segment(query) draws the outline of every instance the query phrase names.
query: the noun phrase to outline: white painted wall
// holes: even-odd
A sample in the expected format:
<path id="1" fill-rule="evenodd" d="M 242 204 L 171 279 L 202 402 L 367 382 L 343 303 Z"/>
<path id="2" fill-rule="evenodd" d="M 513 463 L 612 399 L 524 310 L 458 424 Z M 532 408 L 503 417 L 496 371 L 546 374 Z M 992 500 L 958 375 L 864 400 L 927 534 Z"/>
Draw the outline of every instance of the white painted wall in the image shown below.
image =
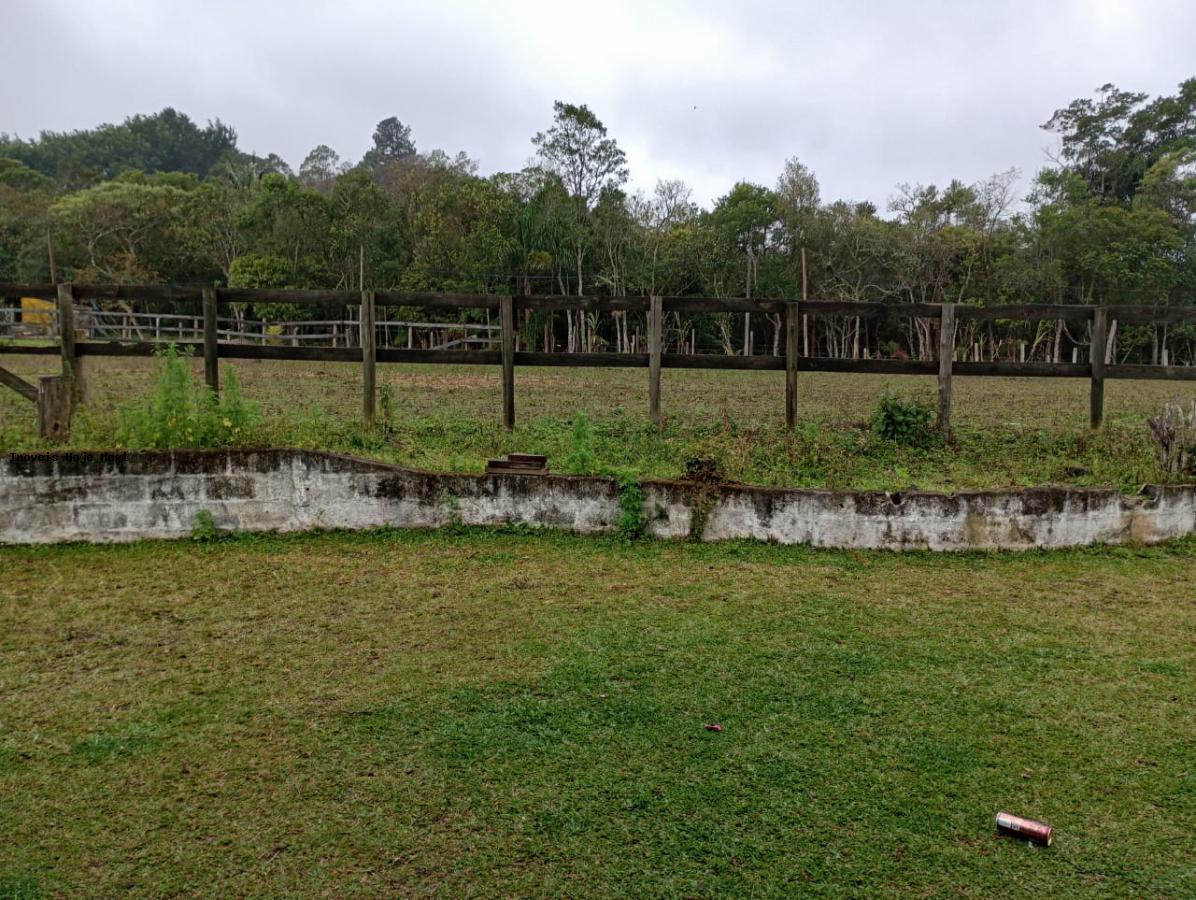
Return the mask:
<path id="1" fill-rule="evenodd" d="M 218 528 L 239 531 L 296 531 L 314 528 L 439 527 L 455 522 L 470 525 L 524 524 L 586 533 L 614 531 L 621 513 L 617 484 L 605 478 L 451 475 L 420 472 L 354 458 L 305 451 L 269 450 L 109 454 L 11 455 L 0 458 L 0 543 L 113 542 L 188 536 L 200 510 L 209 510 Z M 650 534 L 659 538 L 695 537 L 705 541 L 746 538 L 846 549 L 1015 549 L 1163 541 L 1196 532 L 1196 487 L 1153 487 L 1141 496 L 1125 497 L 1113 489 L 1040 488 L 1023 491 L 888 494 L 709 486 L 672 482 L 646 482 L 644 508 Z"/>

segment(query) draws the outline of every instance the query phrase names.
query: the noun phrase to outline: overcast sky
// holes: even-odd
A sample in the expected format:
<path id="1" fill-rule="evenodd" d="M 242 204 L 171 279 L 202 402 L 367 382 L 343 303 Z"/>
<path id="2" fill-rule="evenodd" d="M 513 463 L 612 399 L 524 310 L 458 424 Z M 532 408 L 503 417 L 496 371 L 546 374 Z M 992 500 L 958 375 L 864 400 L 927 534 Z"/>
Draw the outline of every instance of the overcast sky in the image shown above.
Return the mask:
<path id="1" fill-rule="evenodd" d="M 415 2 L 344 0 L 335 3 L 113 0 L 4 0 L 0 16 L 0 130 L 30 138 L 42 129 L 69 130 L 173 106 L 200 122 L 217 117 L 236 128 L 243 150 L 279 153 L 296 168 L 311 147 L 326 142 L 349 161 L 361 158 L 377 121 L 392 114 L 410 125 L 419 150 L 467 151 L 486 173 L 522 168 L 531 155 L 530 135 L 549 126 L 553 99 L 589 104 L 628 154 L 634 186 L 650 189 L 658 178 L 684 178 L 706 204 L 742 179 L 773 185 L 786 157 L 797 156 L 817 173 L 824 198 L 870 199 L 883 209 L 899 181 L 946 184 L 953 176 L 971 182 L 1013 166 L 1023 171 L 1022 189 L 1057 141 L 1038 127 L 1059 107 L 1107 82 L 1153 94 L 1173 92 L 1179 81 L 1196 75 L 1196 0 L 955 0 L 951 2 L 620 2 Z"/>

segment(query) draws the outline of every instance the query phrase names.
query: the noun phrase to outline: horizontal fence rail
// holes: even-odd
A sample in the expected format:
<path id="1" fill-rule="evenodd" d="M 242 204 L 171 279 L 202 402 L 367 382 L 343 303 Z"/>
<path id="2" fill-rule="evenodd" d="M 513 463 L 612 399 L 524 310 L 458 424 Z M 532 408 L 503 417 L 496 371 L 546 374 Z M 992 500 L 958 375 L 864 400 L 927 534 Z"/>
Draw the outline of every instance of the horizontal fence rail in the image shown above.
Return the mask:
<path id="1" fill-rule="evenodd" d="M 1105 378 L 1196 380 L 1196 366 L 1117 364 L 1106 360 L 1106 340 L 1111 323 L 1165 325 L 1196 324 L 1196 308 L 1038 304 L 981 305 L 687 297 L 586 297 L 368 291 L 256 289 L 164 285 L 0 284 L 0 299 L 30 298 L 55 302 L 54 307 L 28 311 L 56 341 L 52 346 L 0 341 L 0 352 L 62 356 L 63 371 L 78 391 L 81 359 L 91 356 L 133 357 L 154 355 L 165 342 L 204 358 L 207 384 L 219 390 L 218 358 L 360 362 L 363 366 L 365 423 L 372 427 L 377 362 L 488 365 L 502 366 L 504 424 L 514 426 L 514 367 L 519 366 L 639 367 L 649 369 L 649 407 L 652 420 L 660 422 L 660 371 L 667 368 L 786 371 L 786 423 L 794 426 L 799 371 L 938 376 L 941 428 L 949 433 L 952 376 L 1081 377 L 1091 380 L 1090 422 L 1095 429 L 1102 423 Z M 798 336 L 798 318 L 844 317 L 881 323 L 906 319 L 934 320 L 939 334 L 937 359 L 827 357 L 803 354 Z M 1050 321 L 1088 323 L 1089 359 L 1063 362 L 961 359 L 954 340 L 960 322 L 1033 322 Z M 626 342 L 637 352 L 520 350 L 515 337 L 518 314 L 538 311 L 578 313 L 641 313 L 647 318 L 645 332 Z M 764 314 L 777 327 L 776 354 L 752 354 L 749 332 L 744 355 L 667 351 L 662 338 L 664 316 L 674 314 Z M 244 319 L 217 316 L 219 306 L 233 304 L 311 304 L 352 307 L 356 318 L 273 322 L 251 331 Z M 385 308 L 484 310 L 499 323 L 445 323 L 386 318 Z M 185 305 L 193 312 L 136 312 L 126 306 L 132 303 Z M 28 398 L 37 390 L 1 367 L 0 382 Z M 0 326 L 15 327 L 21 310 L 0 307 Z M 96 307 L 104 303 L 126 303 L 122 311 Z M 332 342 L 332 346 L 304 346 L 315 340 Z"/>
<path id="2" fill-rule="evenodd" d="M 166 344 L 202 340 L 205 320 L 202 315 L 97 310 L 76 305 L 74 317 L 76 335 L 88 340 Z M 345 347 L 360 346 L 360 321 L 353 319 L 258 321 L 219 317 L 217 321 L 217 341 L 299 346 L 305 343 Z M 497 345 L 500 329 L 498 325 L 467 322 L 424 322 L 395 319 L 379 319 L 375 325 L 382 333 L 382 347 L 405 345 L 412 350 L 417 345 L 431 349 L 448 349 L 454 346 Z M 59 318 L 57 309 L 31 311 L 30 316 L 38 320 L 35 324 L 19 323 L 14 316 L 2 313 L 21 313 L 18 309 L 0 310 L 0 329 L 8 329 L 10 336 L 31 339 L 55 337 L 59 334 Z M 247 330 L 251 324 L 258 326 L 255 330 Z M 331 330 L 310 330 L 317 327 Z"/>
<path id="3" fill-rule="evenodd" d="M 310 290 L 190 287 L 167 285 L 98 285 L 72 284 L 75 301 L 186 302 L 201 303 L 205 291 L 214 291 L 217 303 L 264 303 L 360 305 L 362 292 L 349 290 Z M 956 321 L 1045 320 L 1091 321 L 1098 305 L 1032 304 L 956 305 Z M 866 318 L 940 318 L 943 304 L 825 300 L 802 300 L 802 314 L 813 316 L 848 316 Z M 512 296 L 516 311 L 533 310 L 604 312 L 648 312 L 650 297 L 581 297 L 556 295 Z M 783 314 L 793 300 L 662 296 L 663 312 Z M 469 308 L 498 310 L 501 295 L 423 292 L 375 292 L 375 306 L 395 306 L 417 308 Z M 1107 305 L 1108 317 L 1129 324 L 1196 324 L 1196 307 Z M 59 285 L 0 283 L 0 298 L 57 300 Z"/>

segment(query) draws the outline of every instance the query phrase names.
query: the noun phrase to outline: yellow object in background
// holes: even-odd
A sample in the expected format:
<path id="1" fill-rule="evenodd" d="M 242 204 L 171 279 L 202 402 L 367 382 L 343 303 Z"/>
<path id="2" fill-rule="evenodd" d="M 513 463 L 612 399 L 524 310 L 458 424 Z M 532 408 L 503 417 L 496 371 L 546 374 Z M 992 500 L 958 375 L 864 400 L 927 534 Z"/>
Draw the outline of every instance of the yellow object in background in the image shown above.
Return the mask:
<path id="1" fill-rule="evenodd" d="M 30 297 L 21 297 L 21 324 L 40 326 L 48 331 L 53 323 L 54 302 Z"/>

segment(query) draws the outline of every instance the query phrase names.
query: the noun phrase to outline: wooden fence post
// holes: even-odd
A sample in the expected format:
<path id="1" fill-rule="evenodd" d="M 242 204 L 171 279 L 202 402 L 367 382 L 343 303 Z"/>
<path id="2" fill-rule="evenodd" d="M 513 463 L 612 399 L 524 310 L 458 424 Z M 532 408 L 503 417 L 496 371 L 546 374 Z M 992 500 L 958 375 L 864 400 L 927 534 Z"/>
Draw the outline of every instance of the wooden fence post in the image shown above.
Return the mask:
<path id="1" fill-rule="evenodd" d="M 81 397 L 83 390 L 81 374 L 76 351 L 76 340 L 74 320 L 74 303 L 73 286 L 69 283 L 57 285 L 57 307 L 62 365 L 62 374 L 70 381 L 73 398 L 77 400 Z"/>
<path id="2" fill-rule="evenodd" d="M 63 375 L 42 377 L 39 381 L 37 389 L 37 402 L 39 435 L 42 439 L 56 443 L 69 439 L 74 400 L 74 382 L 70 377 Z"/>
<path id="3" fill-rule="evenodd" d="M 375 293 L 371 290 L 362 290 L 361 295 L 359 330 L 363 367 L 363 422 L 366 430 L 374 430 L 376 421 L 376 359 L 375 336 Z"/>
<path id="4" fill-rule="evenodd" d="M 218 343 L 217 316 L 217 296 L 214 288 L 204 288 L 202 294 L 204 363 L 205 381 L 209 389 L 215 394 L 219 394 Z"/>
<path id="5" fill-rule="evenodd" d="M 660 403 L 661 378 L 662 330 L 663 309 L 661 296 L 651 296 L 649 304 L 648 329 L 649 359 L 649 401 L 651 422 L 659 427 L 662 421 Z"/>
<path id="6" fill-rule="evenodd" d="M 503 409 L 503 424 L 506 429 L 512 430 L 515 425 L 514 366 L 515 344 L 513 298 L 510 294 L 499 297 L 500 312 Z"/>
<path id="7" fill-rule="evenodd" d="M 951 434 L 952 374 L 955 346 L 955 304 L 945 303 L 941 305 L 941 314 L 939 344 L 939 419 L 938 426 L 944 437 L 949 439 Z"/>
<path id="8" fill-rule="evenodd" d="M 1103 418 L 1103 411 L 1106 343 L 1108 320 L 1108 310 L 1104 307 L 1098 307 L 1093 310 L 1093 319 L 1090 338 L 1091 381 L 1090 386 L 1090 428 L 1094 430 L 1101 428 Z"/>
<path id="9" fill-rule="evenodd" d="M 791 430 L 795 428 L 797 416 L 797 394 L 799 306 L 797 300 L 786 304 L 786 337 L 785 352 L 786 372 L 785 395 L 786 427 Z"/>

